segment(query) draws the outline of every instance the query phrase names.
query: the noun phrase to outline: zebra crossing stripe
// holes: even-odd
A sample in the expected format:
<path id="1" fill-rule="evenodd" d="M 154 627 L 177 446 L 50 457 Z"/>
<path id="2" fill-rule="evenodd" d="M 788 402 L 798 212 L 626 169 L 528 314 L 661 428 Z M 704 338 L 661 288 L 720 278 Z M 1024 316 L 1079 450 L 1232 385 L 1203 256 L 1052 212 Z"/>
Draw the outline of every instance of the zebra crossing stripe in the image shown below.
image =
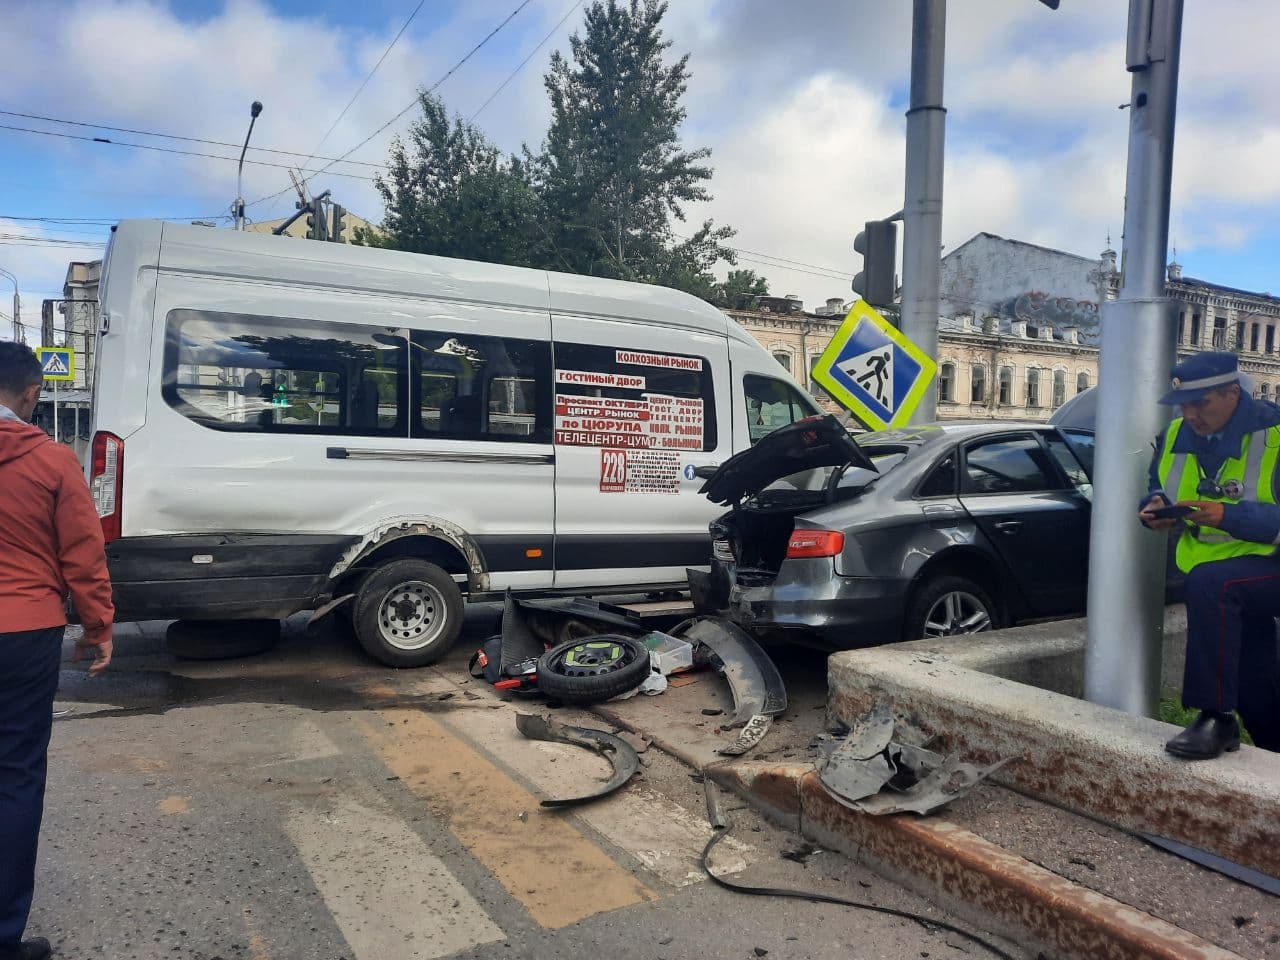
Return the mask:
<path id="1" fill-rule="evenodd" d="M 544 929 L 558 929 L 591 916 L 658 899 L 657 895 L 557 813 L 541 808 L 538 798 L 475 749 L 431 717 L 419 711 L 389 709 L 370 713 L 355 722 L 384 762 L 408 788 L 425 800 L 430 810 Z M 395 692 L 367 689 L 366 695 Z"/>
<path id="2" fill-rule="evenodd" d="M 462 884 L 401 819 L 361 803 L 349 796 L 338 796 L 318 808 L 294 807 L 285 823 L 287 831 L 356 960 L 431 960 L 504 938 L 504 934 Z"/>

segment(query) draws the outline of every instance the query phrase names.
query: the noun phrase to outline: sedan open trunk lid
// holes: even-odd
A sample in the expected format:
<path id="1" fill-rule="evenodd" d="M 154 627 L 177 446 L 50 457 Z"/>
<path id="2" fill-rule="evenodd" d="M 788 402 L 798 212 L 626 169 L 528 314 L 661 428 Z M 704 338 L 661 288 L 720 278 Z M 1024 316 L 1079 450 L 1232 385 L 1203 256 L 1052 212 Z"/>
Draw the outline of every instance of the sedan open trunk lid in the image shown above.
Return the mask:
<path id="1" fill-rule="evenodd" d="M 754 446 L 729 458 L 708 478 L 699 491 L 714 503 L 728 505 L 754 495 L 783 477 L 808 470 L 849 464 L 875 472 L 876 467 L 834 415 L 806 417 L 763 436 Z"/>

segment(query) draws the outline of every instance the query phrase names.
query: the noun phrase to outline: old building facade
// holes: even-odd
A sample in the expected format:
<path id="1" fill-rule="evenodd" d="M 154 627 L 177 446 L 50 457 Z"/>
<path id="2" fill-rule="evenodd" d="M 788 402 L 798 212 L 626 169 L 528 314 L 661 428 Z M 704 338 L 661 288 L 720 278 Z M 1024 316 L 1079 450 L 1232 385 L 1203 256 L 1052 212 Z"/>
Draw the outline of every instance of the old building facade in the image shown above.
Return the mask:
<path id="1" fill-rule="evenodd" d="M 942 259 L 940 281 L 942 312 L 939 322 L 938 413 L 940 419 L 1047 419 L 1059 405 L 1098 382 L 1101 307 L 1118 293 L 1120 278 L 1115 250 L 1107 249 L 1094 259 L 984 233 L 979 234 Z M 1176 262 L 1169 265 L 1166 293 L 1175 302 L 1179 356 L 1207 349 L 1233 350 L 1240 354 L 1240 367 L 1255 380 L 1255 396 L 1280 401 L 1280 298 L 1186 278 Z M 807 374 L 842 321 L 846 306 L 834 299 L 811 314 L 792 298 L 782 298 L 790 307 L 727 311 L 786 368 L 831 408 Z"/>

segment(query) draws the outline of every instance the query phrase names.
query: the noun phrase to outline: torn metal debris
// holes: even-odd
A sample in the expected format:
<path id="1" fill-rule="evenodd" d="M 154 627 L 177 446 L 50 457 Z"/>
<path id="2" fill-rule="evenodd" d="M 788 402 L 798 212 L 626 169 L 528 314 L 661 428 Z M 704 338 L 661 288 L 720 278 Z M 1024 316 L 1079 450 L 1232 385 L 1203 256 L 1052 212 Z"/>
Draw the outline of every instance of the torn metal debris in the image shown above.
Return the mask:
<path id="1" fill-rule="evenodd" d="M 879 704 L 859 719 L 845 737 L 828 741 L 820 748 L 825 755 L 818 765 L 819 781 L 827 792 L 842 804 L 865 813 L 880 815 L 905 812 L 927 814 L 962 796 L 1004 764 L 1004 759 L 982 768 L 953 758 L 946 758 L 916 745 L 894 741 L 895 720 L 886 706 Z"/>
<path id="2" fill-rule="evenodd" d="M 599 730 L 561 724 L 549 718 L 530 714 L 516 714 L 517 730 L 528 739 L 558 742 L 581 747 L 599 754 L 609 761 L 614 771 L 613 776 L 597 791 L 569 798 L 545 799 L 540 802 L 543 807 L 558 808 L 582 804 L 609 795 L 624 785 L 640 768 L 639 758 L 634 748 L 619 737 Z"/>

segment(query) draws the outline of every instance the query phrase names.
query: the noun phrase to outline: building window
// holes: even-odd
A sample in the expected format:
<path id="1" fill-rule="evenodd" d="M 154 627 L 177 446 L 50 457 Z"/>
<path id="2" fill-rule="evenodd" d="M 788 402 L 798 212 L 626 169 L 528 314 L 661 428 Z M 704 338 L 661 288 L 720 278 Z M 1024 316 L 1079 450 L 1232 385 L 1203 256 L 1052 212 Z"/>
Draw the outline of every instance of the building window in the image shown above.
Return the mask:
<path id="1" fill-rule="evenodd" d="M 1185 322 L 1186 316 L 1184 312 L 1179 312 L 1177 334 L 1177 342 L 1180 344 L 1184 342 L 1185 334 Z"/>
<path id="2" fill-rule="evenodd" d="M 1260 329 L 1259 324 L 1255 322 L 1251 326 L 1250 351 L 1257 352 L 1259 348 L 1260 338 Z"/>
<path id="3" fill-rule="evenodd" d="M 1082 371 L 1077 374 L 1076 383 L 1077 394 L 1083 392 L 1089 388 L 1090 384 L 1090 378 L 1089 373 L 1085 371 Z"/>
<path id="4" fill-rule="evenodd" d="M 1237 321 L 1235 331 L 1235 342 L 1234 346 L 1238 349 L 1243 350 L 1245 343 L 1245 334 L 1246 324 L 1242 321 Z"/>
<path id="5" fill-rule="evenodd" d="M 956 368 L 954 363 L 946 362 L 939 366 L 938 385 L 938 401 L 943 402 L 954 402 L 954 385 Z"/>
<path id="6" fill-rule="evenodd" d="M 814 354 L 809 357 L 808 368 L 808 380 L 810 393 L 816 396 L 821 394 L 821 388 L 814 377 L 813 372 L 821 356 L 820 354 Z"/>
<path id="7" fill-rule="evenodd" d="M 1271 400 L 1270 396 L 1271 392 L 1269 383 L 1262 383 L 1260 390 L 1260 396 L 1262 400 Z"/>
<path id="8" fill-rule="evenodd" d="M 1007 406 L 1011 404 L 1012 400 L 1013 368 L 1006 366 L 1000 369 L 999 374 L 999 390 L 998 401 L 1001 406 Z"/>
<path id="9" fill-rule="evenodd" d="M 1066 379 L 1066 370 L 1055 370 L 1053 374 L 1053 391 L 1052 404 L 1055 408 L 1062 405 L 1065 401 Z"/>
<path id="10" fill-rule="evenodd" d="M 1190 345 L 1198 348 L 1201 344 L 1201 318 L 1199 313 L 1193 313 L 1191 323 Z"/>
<path id="11" fill-rule="evenodd" d="M 1267 353 L 1271 353 L 1275 352 L 1275 325 L 1269 325 L 1266 327 L 1265 348 Z"/>
<path id="12" fill-rule="evenodd" d="M 984 403 L 986 399 L 986 374 L 985 367 L 981 365 L 974 365 L 971 369 L 971 403 Z"/>
<path id="13" fill-rule="evenodd" d="M 1214 317 L 1214 325 L 1212 339 L 1212 343 L 1213 349 L 1220 350 L 1224 350 L 1228 349 L 1227 336 L 1227 321 L 1226 317 L 1220 316 Z"/>
<path id="14" fill-rule="evenodd" d="M 778 351 L 772 354 L 773 357 L 787 373 L 791 374 L 791 355 L 787 352 Z"/>
<path id="15" fill-rule="evenodd" d="M 1035 408 L 1040 406 L 1040 370 L 1033 368 L 1028 370 L 1026 385 L 1026 405 L 1030 408 Z"/>

